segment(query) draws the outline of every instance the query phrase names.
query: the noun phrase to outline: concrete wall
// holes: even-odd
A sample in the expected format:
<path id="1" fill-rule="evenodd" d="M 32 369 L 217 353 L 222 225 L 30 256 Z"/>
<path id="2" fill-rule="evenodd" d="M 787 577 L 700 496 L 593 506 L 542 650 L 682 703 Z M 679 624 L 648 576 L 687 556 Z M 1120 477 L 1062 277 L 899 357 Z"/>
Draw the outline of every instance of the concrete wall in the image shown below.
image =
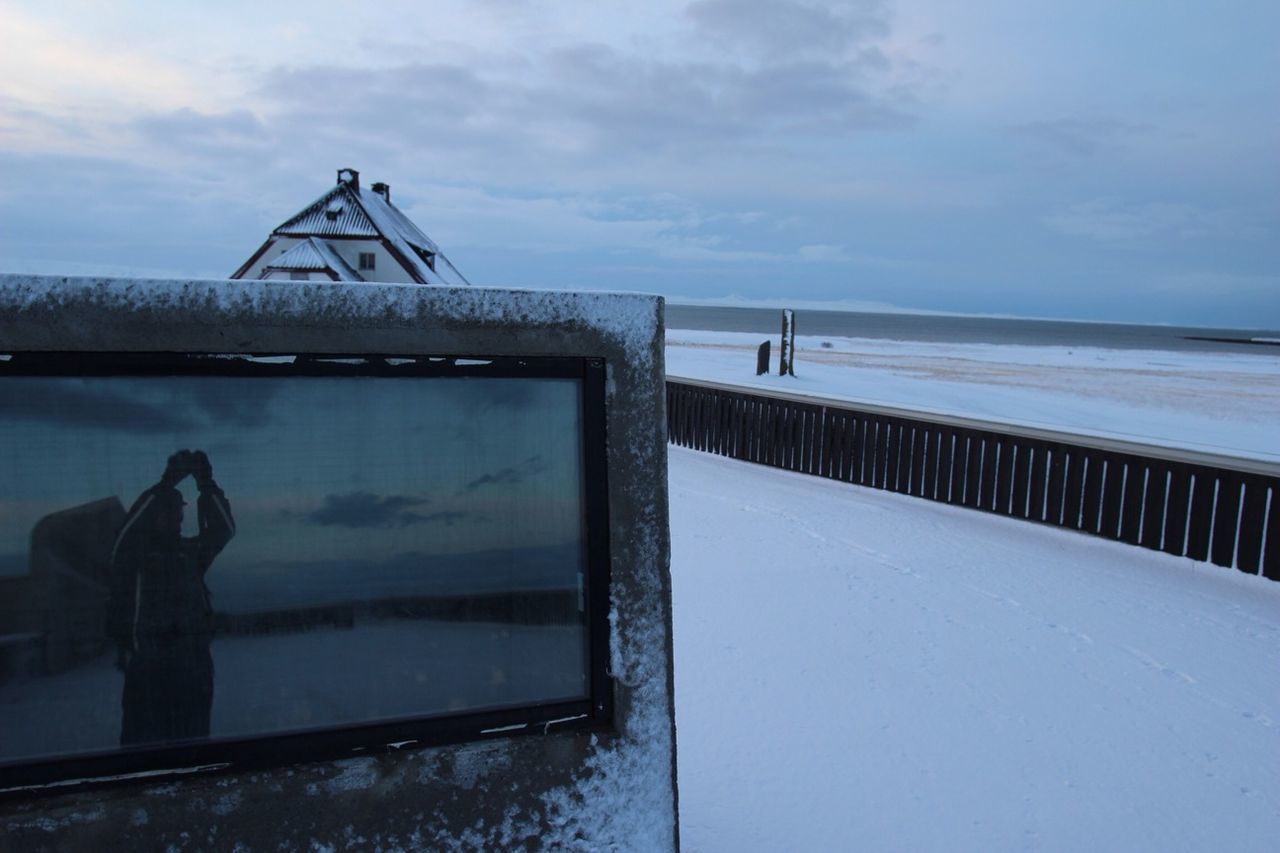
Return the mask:
<path id="1" fill-rule="evenodd" d="M 358 849 L 672 849 L 677 847 L 661 299 L 639 295 L 272 282 L 137 281 L 0 275 L 0 350 L 278 351 L 582 356 L 604 358 L 608 367 L 607 412 L 612 579 L 611 638 L 616 714 L 612 731 L 556 733 L 506 738 L 450 747 L 402 750 L 244 772 L 216 772 L 159 780 L 131 780 L 78 792 L 9 791 L 0 800 L 0 850 L 189 849 L 197 850 Z"/>

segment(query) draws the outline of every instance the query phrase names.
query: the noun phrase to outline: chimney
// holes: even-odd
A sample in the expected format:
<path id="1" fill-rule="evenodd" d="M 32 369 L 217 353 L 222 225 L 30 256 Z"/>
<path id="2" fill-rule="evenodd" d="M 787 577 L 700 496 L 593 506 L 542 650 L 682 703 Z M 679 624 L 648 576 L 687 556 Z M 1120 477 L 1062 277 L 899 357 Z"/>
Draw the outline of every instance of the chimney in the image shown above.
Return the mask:
<path id="1" fill-rule="evenodd" d="M 389 185 L 384 182 L 376 182 L 372 184 L 372 191 L 382 196 L 387 203 L 390 203 L 390 192 Z"/>
<path id="2" fill-rule="evenodd" d="M 342 168 L 337 170 L 337 181 L 338 185 L 346 185 L 350 187 L 354 190 L 359 190 L 359 172 L 351 168 Z"/>

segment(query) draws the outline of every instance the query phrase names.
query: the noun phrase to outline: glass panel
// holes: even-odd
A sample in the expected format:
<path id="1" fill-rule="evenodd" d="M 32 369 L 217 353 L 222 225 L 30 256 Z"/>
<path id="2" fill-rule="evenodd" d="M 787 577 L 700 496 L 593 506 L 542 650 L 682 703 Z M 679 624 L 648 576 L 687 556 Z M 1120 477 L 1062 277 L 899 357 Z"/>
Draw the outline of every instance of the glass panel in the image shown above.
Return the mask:
<path id="1" fill-rule="evenodd" d="M 0 761 L 49 757 L 135 745 L 247 736 L 588 698 L 586 623 L 582 596 L 584 561 L 581 382 L 574 379 L 530 378 L 117 377 L 9 377 L 0 384 Z"/>

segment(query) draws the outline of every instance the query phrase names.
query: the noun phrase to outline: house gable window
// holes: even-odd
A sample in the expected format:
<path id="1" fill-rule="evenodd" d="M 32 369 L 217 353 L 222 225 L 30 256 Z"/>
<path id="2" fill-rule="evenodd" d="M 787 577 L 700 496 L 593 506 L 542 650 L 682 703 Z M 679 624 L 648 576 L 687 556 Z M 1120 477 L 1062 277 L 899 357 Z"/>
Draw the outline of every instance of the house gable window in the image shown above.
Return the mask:
<path id="1" fill-rule="evenodd" d="M 362 271 L 371 271 L 376 269 L 376 255 L 372 252 L 359 252 L 358 269 Z"/>

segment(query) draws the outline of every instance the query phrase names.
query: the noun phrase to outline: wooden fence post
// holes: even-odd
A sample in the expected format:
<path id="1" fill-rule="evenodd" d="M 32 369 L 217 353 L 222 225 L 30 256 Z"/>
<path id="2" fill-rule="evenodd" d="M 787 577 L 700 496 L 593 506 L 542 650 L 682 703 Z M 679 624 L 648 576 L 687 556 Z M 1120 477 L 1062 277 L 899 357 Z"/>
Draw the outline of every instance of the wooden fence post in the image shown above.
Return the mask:
<path id="1" fill-rule="evenodd" d="M 766 340 L 758 347 L 756 374 L 757 376 L 769 373 L 770 348 L 770 341 Z"/>

